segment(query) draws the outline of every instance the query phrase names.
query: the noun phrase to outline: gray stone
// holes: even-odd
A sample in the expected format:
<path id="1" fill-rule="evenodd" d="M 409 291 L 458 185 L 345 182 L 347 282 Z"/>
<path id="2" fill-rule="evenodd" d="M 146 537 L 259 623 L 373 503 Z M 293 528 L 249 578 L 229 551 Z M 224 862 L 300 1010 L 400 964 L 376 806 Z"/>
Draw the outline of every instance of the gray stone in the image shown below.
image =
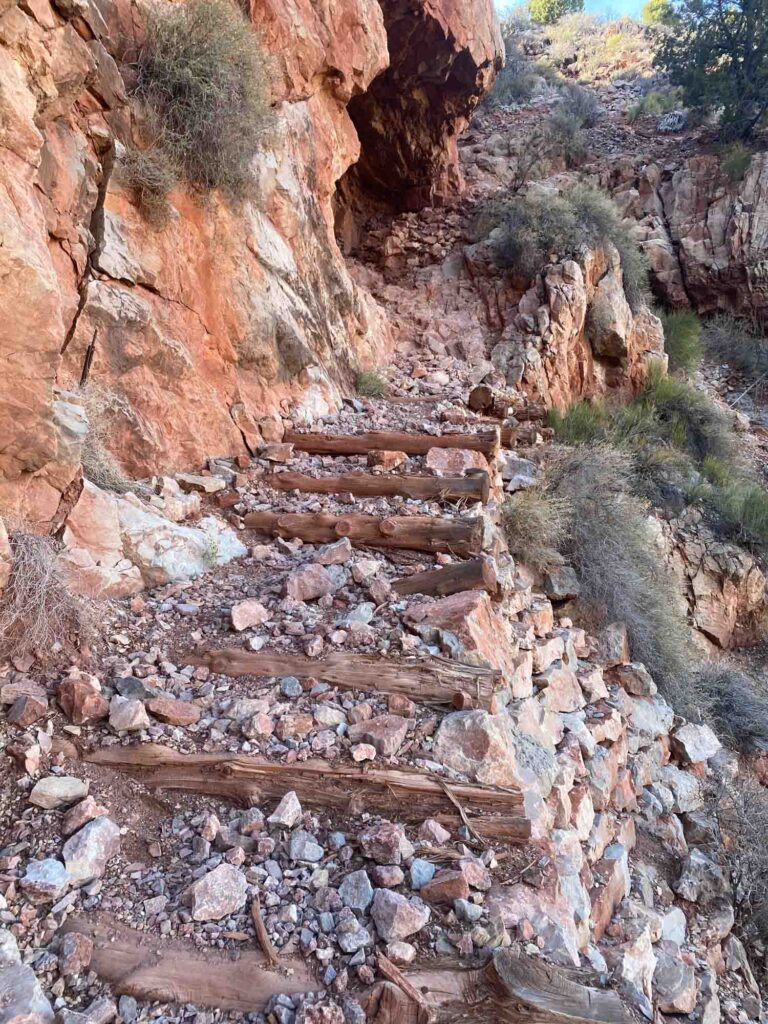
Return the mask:
<path id="1" fill-rule="evenodd" d="M 150 720 L 143 702 L 139 700 L 125 698 L 120 696 L 115 696 L 110 700 L 109 724 L 116 732 L 133 731 L 139 731 L 150 727 Z"/>
<path id="2" fill-rule="evenodd" d="M 557 601 L 569 600 L 579 596 L 580 592 L 580 584 L 574 568 L 570 566 L 559 566 L 544 575 L 543 585 L 545 594 L 550 600 Z"/>
<path id="3" fill-rule="evenodd" d="M 281 827 L 290 828 L 294 827 L 300 819 L 302 814 L 302 808 L 295 792 L 290 790 L 283 797 L 273 813 L 267 818 L 267 822 L 273 825 L 277 825 Z"/>
<path id="4" fill-rule="evenodd" d="M 361 869 L 348 875 L 339 887 L 339 893 L 344 905 L 354 910 L 366 911 L 373 899 L 374 893 L 368 874 L 365 870 Z"/>
<path id="5" fill-rule="evenodd" d="M 695 811 L 703 807 L 703 797 L 699 781 L 695 776 L 672 765 L 667 765 L 660 771 L 660 781 L 672 791 L 675 801 L 672 809 L 676 814 Z"/>
<path id="6" fill-rule="evenodd" d="M 86 883 L 102 876 L 109 860 L 120 851 L 120 829 L 110 818 L 102 816 L 91 821 L 76 833 L 65 843 L 62 852 L 67 870 L 75 882 Z"/>
<path id="7" fill-rule="evenodd" d="M 0 1024 L 51 1024 L 54 1019 L 53 1010 L 38 981 L 33 970 L 27 966 L 19 964 L 7 967 L 0 971 Z"/>
<path id="8" fill-rule="evenodd" d="M 31 902 L 36 904 L 55 901 L 65 894 L 70 882 L 70 877 L 62 862 L 52 858 L 47 858 L 42 860 L 34 860 L 29 862 L 24 876 L 21 880 L 21 887 L 27 897 Z"/>
<path id="9" fill-rule="evenodd" d="M 0 928 L 0 970 L 21 963 L 21 958 L 17 941 L 15 935 L 6 928 Z"/>
<path id="10" fill-rule="evenodd" d="M 29 802 L 44 809 L 54 809 L 72 804 L 81 800 L 87 796 L 89 784 L 80 779 L 68 776 L 56 776 L 52 775 L 38 781 L 30 793 Z"/>
<path id="11" fill-rule="evenodd" d="M 694 763 L 706 762 L 716 755 L 720 750 L 722 745 L 712 729 L 706 725 L 696 725 L 692 723 L 686 723 L 674 731 L 672 738 L 672 747 L 678 757 L 687 762 Z"/>
<path id="12" fill-rule="evenodd" d="M 316 863 L 323 859 L 325 852 L 322 846 L 318 844 L 310 833 L 300 830 L 292 835 L 290 842 L 290 856 L 292 860 Z"/>
<path id="13" fill-rule="evenodd" d="M 656 1005 L 661 1012 L 667 1014 L 687 1014 L 692 1013 L 696 1005 L 697 988 L 694 968 L 682 960 L 679 955 L 674 955 L 660 948 L 656 953 L 657 961 L 653 977 L 653 983 Z"/>
<path id="14" fill-rule="evenodd" d="M 409 869 L 410 884 L 413 889 L 418 890 L 424 885 L 431 881 L 436 872 L 436 866 L 432 863 L 422 858 L 414 858 Z"/>
<path id="15" fill-rule="evenodd" d="M 282 696 L 289 698 L 297 698 L 303 696 L 304 690 L 300 681 L 294 676 L 285 677 L 280 680 L 280 692 Z"/>
<path id="16" fill-rule="evenodd" d="M 688 901 L 706 904 L 726 895 L 729 891 L 729 886 L 723 871 L 715 862 L 710 859 L 698 848 L 694 848 L 685 859 L 680 877 L 673 888 L 676 893 Z"/>

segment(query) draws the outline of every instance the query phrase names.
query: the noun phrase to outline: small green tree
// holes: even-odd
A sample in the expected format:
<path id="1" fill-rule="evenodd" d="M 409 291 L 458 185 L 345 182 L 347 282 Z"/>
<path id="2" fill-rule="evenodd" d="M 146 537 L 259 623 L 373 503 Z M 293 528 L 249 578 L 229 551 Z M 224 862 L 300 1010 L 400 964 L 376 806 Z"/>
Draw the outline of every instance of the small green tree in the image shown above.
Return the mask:
<path id="1" fill-rule="evenodd" d="M 768 108 L 768 0 L 678 0 L 675 4 L 675 31 L 664 36 L 655 60 L 656 65 L 666 71 L 674 83 L 683 87 L 685 99 L 689 105 L 702 108 L 723 108 L 722 123 L 724 134 L 729 138 L 748 138 Z"/>
<path id="2" fill-rule="evenodd" d="M 641 11 L 641 19 L 643 23 L 648 26 L 672 26 L 675 21 L 675 9 L 672 0 L 647 0 Z"/>
<path id="3" fill-rule="evenodd" d="M 529 0 L 529 9 L 531 17 L 534 21 L 544 24 L 553 24 L 566 14 L 582 11 L 584 7 L 584 0 Z"/>

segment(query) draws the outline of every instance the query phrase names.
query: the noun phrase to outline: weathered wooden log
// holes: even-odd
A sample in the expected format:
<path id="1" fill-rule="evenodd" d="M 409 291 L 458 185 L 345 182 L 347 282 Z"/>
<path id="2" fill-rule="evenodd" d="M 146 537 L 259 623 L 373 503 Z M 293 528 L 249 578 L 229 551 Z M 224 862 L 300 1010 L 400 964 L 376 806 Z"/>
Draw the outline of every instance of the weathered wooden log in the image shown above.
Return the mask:
<path id="1" fill-rule="evenodd" d="M 347 455 L 356 454 L 366 454 L 371 450 L 393 450 L 415 455 L 424 455 L 431 449 L 437 447 L 457 448 L 483 452 L 490 460 L 497 455 L 500 447 L 499 427 L 492 427 L 473 433 L 446 434 L 438 436 L 422 433 L 375 431 L 357 435 L 336 435 L 317 433 L 303 433 L 287 430 L 283 441 L 293 444 L 296 449 L 316 454 Z"/>
<path id="2" fill-rule="evenodd" d="M 294 676 L 300 679 L 314 678 L 345 690 L 371 690 L 407 695 L 411 700 L 451 705 L 457 691 L 470 694 L 478 707 L 495 709 L 498 692 L 504 688 L 503 675 L 499 670 L 464 664 L 438 657 L 391 659 L 370 655 L 335 651 L 322 659 L 312 659 L 302 655 L 264 651 L 250 652 L 237 647 L 189 653 L 183 658 L 186 664 L 207 666 L 213 673 L 231 676 L 281 677 Z"/>
<path id="3" fill-rule="evenodd" d="M 487 503 L 490 492 L 490 480 L 488 472 L 480 471 L 466 476 L 440 477 L 425 475 L 382 475 L 359 473 L 350 473 L 339 476 L 315 477 L 296 472 L 275 473 L 263 479 L 266 483 L 276 489 L 284 491 L 297 490 L 304 492 L 336 494 L 346 492 L 361 496 L 401 496 L 417 500 L 443 500 L 448 501 L 471 500 Z"/>
<path id="4" fill-rule="evenodd" d="M 433 552 L 443 551 L 464 557 L 481 554 L 484 530 L 482 518 L 463 517 L 443 518 L 419 515 L 382 517 L 353 513 L 339 516 L 329 513 L 292 513 L 250 512 L 244 518 L 245 527 L 256 531 L 288 539 L 297 537 L 308 543 L 329 543 L 346 536 L 353 544 L 388 549 L 403 549 Z"/>
<path id="5" fill-rule="evenodd" d="M 461 591 L 479 589 L 495 594 L 498 588 L 498 579 L 495 560 L 487 555 L 472 560 L 451 564 L 441 568 L 426 571 L 397 579 L 392 585 L 395 592 L 401 596 L 416 594 L 435 596 L 447 596 Z"/>
<path id="6" fill-rule="evenodd" d="M 634 1017 L 625 1007 L 618 992 L 588 987 L 570 978 L 565 970 L 511 949 L 496 950 L 485 967 L 479 970 L 462 970 L 460 964 L 408 970 L 405 979 L 422 997 L 423 1003 L 442 1024 L 463 1024 L 469 1019 L 475 1024 L 497 1024 L 501 1021 L 518 1021 L 522 1024 L 630 1024 Z M 416 1024 L 417 1017 L 412 1000 L 386 1000 L 374 987 L 368 1007 L 368 1020 L 375 1024 Z M 395 1002 L 394 1012 L 388 1012 L 389 1004 Z"/>
<path id="7" fill-rule="evenodd" d="M 115 995 L 131 995 L 142 1000 L 181 1003 L 246 1012 L 263 1011 L 271 997 L 280 993 L 291 994 L 315 990 L 318 985 L 305 963 L 300 957 L 280 958 L 280 970 L 272 969 L 262 954 L 244 948 L 233 960 L 231 953 L 208 948 L 200 950 L 191 943 L 139 932 L 115 921 L 114 916 L 91 911 L 86 916 L 69 918 L 62 927 L 63 932 L 75 932 L 89 936 L 94 944 L 90 969 L 110 985 Z"/>
<path id="8" fill-rule="evenodd" d="M 285 765 L 252 756 L 219 753 L 186 755 L 156 744 L 98 749 L 84 756 L 87 762 L 129 772 L 150 788 L 189 791 L 241 802 L 250 807 L 269 799 L 281 799 L 289 789 L 295 791 L 301 803 L 309 808 L 333 810 L 346 815 L 365 812 L 394 815 L 400 820 L 417 823 L 430 816 L 454 829 L 466 822 L 482 839 L 525 842 L 539 835 L 538 823 L 546 819 L 537 792 L 453 783 L 413 769 L 385 769 L 373 767 L 331 766 L 327 761 L 315 759 Z"/>

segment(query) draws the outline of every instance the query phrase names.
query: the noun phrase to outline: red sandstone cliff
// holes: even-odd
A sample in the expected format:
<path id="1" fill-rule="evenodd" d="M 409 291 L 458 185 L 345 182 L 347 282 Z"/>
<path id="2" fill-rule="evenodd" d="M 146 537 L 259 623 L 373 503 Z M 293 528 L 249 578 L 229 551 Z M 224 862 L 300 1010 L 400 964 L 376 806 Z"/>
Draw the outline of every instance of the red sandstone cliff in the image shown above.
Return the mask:
<path id="1" fill-rule="evenodd" d="M 455 139 L 500 62 L 501 43 L 490 0 L 424 0 L 407 4 L 385 0 L 347 0 L 331 5 L 302 0 L 288 9 L 280 0 L 251 0 L 251 15 L 275 61 L 276 130 L 256 162 L 257 198 L 235 207 L 214 194 L 204 200 L 181 189 L 172 195 L 172 217 L 161 230 L 146 223 L 121 180 L 120 158 L 135 129 L 120 59 L 131 50 L 142 22 L 141 8 L 126 1 L 26 2 L 0 4 L 0 298 L 5 320 L 0 337 L 0 507 L 14 508 L 39 525 L 54 522 L 64 493 L 78 479 L 80 446 L 88 425 L 77 397 L 72 395 L 90 358 L 89 383 L 103 391 L 113 449 L 128 473 L 139 476 L 198 464 L 208 455 L 243 452 L 273 426 L 275 413 L 307 418 L 332 408 L 357 367 L 383 360 L 389 348 L 389 328 L 377 304 L 350 278 L 334 237 L 334 201 L 339 180 L 364 152 L 355 194 L 364 202 L 376 166 L 387 165 L 386 191 L 393 206 L 404 206 L 458 186 Z M 371 120 L 393 101 L 380 138 L 371 143 Z"/>

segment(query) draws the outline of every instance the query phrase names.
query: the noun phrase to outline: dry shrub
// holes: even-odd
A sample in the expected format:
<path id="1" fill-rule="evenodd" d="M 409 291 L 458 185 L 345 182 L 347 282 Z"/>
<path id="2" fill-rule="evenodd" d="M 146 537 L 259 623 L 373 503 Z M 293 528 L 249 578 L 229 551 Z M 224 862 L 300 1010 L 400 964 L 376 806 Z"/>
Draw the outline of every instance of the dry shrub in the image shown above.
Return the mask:
<path id="1" fill-rule="evenodd" d="M 768 941 L 768 848 L 764 839 L 768 833 L 768 791 L 748 774 L 740 772 L 734 779 L 721 780 L 712 805 L 721 845 L 724 851 L 732 888 L 738 928 L 747 941 Z"/>
<path id="2" fill-rule="evenodd" d="M 502 511 L 502 520 L 508 547 L 511 555 L 538 572 L 563 561 L 558 552 L 564 540 L 568 518 L 568 511 L 566 503 L 551 493 L 543 485 L 513 493 L 505 502 Z"/>
<path id="3" fill-rule="evenodd" d="M 560 551 L 577 571 L 581 586 L 581 597 L 600 622 L 624 621 L 627 626 L 633 658 L 644 663 L 676 710 L 690 719 L 700 717 L 704 702 L 693 669 L 698 661 L 684 611 L 673 580 L 657 550 L 644 503 L 636 496 L 633 459 L 628 452 L 603 444 L 591 444 L 564 454 L 549 467 L 549 486 L 556 497 L 565 503 L 569 511 L 567 535 Z"/>
<path id="4" fill-rule="evenodd" d="M 705 693 L 711 721 L 719 736 L 728 746 L 745 754 L 753 754 L 768 751 L 768 694 L 761 692 L 758 682 L 726 660 L 704 664 L 698 672 L 699 688 Z"/>
<path id="5" fill-rule="evenodd" d="M 721 313 L 713 316 L 706 321 L 703 327 L 703 338 L 704 348 L 710 356 L 748 374 L 757 376 L 768 372 L 768 338 L 758 325 L 747 319 L 735 317 L 729 314 Z"/>
<path id="6" fill-rule="evenodd" d="M 80 389 L 80 396 L 87 415 L 89 428 L 81 449 L 81 459 L 85 478 L 102 489 L 119 493 L 123 493 L 130 489 L 131 483 L 126 477 L 116 459 L 106 446 L 110 435 L 110 423 L 112 416 L 118 413 L 126 413 L 126 402 L 109 389 L 99 385 L 89 384 Z"/>
<path id="7" fill-rule="evenodd" d="M 133 146 L 128 146 L 120 163 L 120 174 L 123 181 L 133 192 L 139 209 L 147 221 L 154 226 L 161 227 L 167 223 L 171 209 L 168 199 L 168 195 L 178 183 L 178 171 L 161 148 L 141 150 Z"/>
<path id="8" fill-rule="evenodd" d="M 95 621 L 90 601 L 70 592 L 58 563 L 56 543 L 50 538 L 18 529 L 11 532 L 12 569 L 8 585 L 0 597 L 0 649 L 5 655 L 16 656 L 34 652 L 42 659 L 51 654 L 53 644 L 71 642 L 79 646 L 92 638 L 95 630 Z"/>
<path id="9" fill-rule="evenodd" d="M 257 36 L 239 9 L 227 0 L 193 0 L 181 5 L 164 5 L 154 10 L 148 21 L 146 42 L 138 58 L 136 95 L 147 105 L 159 144 L 170 162 L 192 183 L 207 188 L 223 188 L 239 193 L 250 179 L 250 164 L 272 120 L 269 98 L 270 65 Z"/>

